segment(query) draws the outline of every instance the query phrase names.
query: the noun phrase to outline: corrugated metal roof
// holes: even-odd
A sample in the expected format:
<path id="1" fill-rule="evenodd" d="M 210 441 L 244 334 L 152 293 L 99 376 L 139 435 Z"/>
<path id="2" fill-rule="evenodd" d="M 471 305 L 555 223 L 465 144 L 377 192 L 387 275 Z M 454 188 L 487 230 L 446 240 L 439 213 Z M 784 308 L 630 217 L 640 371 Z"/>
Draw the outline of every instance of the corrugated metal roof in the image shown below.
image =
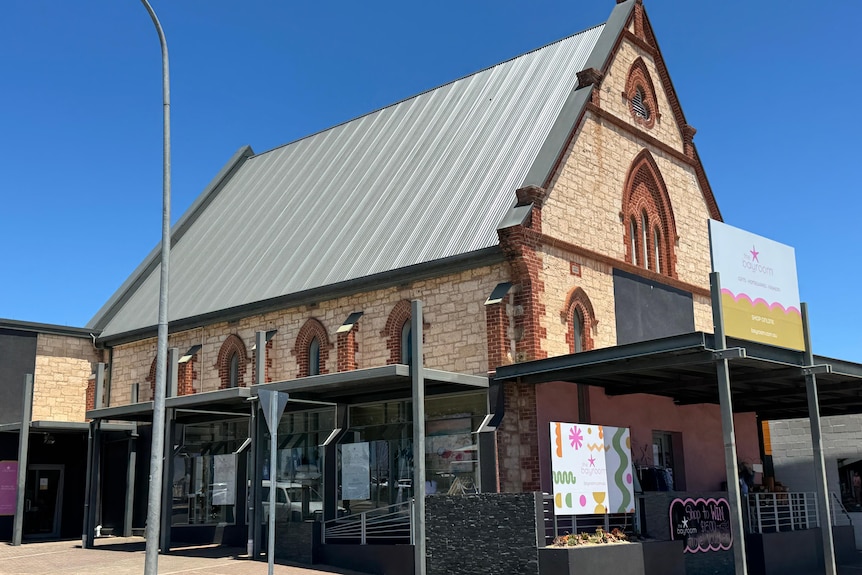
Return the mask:
<path id="1" fill-rule="evenodd" d="M 201 211 L 176 242 L 171 252 L 170 321 L 180 320 L 426 262 L 456 256 L 498 245 L 496 228 L 514 202 L 514 190 L 520 187 L 559 115 L 603 29 L 602 25 L 309 137 L 247 159 Z M 126 292 L 111 299 L 119 304 L 104 307 L 90 324 L 102 328 L 103 338 L 157 325 L 158 266 L 141 266 L 142 281 L 126 282 Z"/>

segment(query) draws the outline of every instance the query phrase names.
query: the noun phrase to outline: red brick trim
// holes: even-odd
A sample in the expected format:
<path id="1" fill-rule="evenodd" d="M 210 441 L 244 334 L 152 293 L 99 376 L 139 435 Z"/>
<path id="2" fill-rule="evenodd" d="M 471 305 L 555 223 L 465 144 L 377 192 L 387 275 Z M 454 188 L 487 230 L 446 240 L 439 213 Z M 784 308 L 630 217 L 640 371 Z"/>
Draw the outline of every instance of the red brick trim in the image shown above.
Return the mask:
<path id="1" fill-rule="evenodd" d="M 570 354 L 575 352 L 575 333 L 574 326 L 576 319 L 575 314 L 575 310 L 579 311 L 583 321 L 581 332 L 581 350 L 586 351 L 594 349 L 594 341 L 592 336 L 597 326 L 598 322 L 590 299 L 581 287 L 573 287 L 567 296 L 565 306 L 561 312 L 561 316 L 565 320 L 568 327 L 567 331 L 566 340 L 569 345 Z"/>
<path id="2" fill-rule="evenodd" d="M 548 353 L 542 349 L 542 342 L 547 336 L 546 329 L 541 326 L 540 319 L 545 314 L 545 306 L 542 302 L 545 286 L 539 278 L 539 272 L 543 265 L 542 255 L 538 249 L 539 245 L 533 234 L 540 234 L 540 230 L 530 229 L 523 226 L 515 226 L 498 231 L 500 245 L 510 265 L 513 297 L 514 301 L 513 322 L 515 345 L 515 362 L 546 358 Z"/>
<path id="3" fill-rule="evenodd" d="M 356 322 L 349 331 L 337 334 L 337 372 L 355 370 L 359 368 L 358 363 L 356 358 L 359 347 L 356 335 L 359 329 L 359 322 Z"/>
<path id="4" fill-rule="evenodd" d="M 644 39 L 646 37 L 647 48 L 643 48 L 652 55 L 660 81 L 677 124 L 682 130 L 687 123 L 667 68 L 645 10 L 641 15 Z M 722 221 L 722 216 L 696 150 L 692 143 L 693 153 L 689 155 L 695 160 L 695 167 L 699 184 L 705 199 L 711 218 Z M 626 38 L 639 45 L 633 38 L 640 40 L 635 36 L 626 30 L 620 38 Z M 649 43 L 655 48 L 650 50 Z"/>
<path id="5" fill-rule="evenodd" d="M 509 319 L 506 308 L 509 297 L 508 294 L 502 301 L 494 304 L 485 305 L 488 360 L 488 373 L 494 372 L 497 366 L 507 365 L 512 363 L 508 337 Z"/>
<path id="6" fill-rule="evenodd" d="M 198 361 L 198 354 L 195 354 L 188 362 L 179 364 L 178 375 L 178 395 L 189 395 L 193 394 L 197 391 L 194 386 L 194 382 L 198 379 L 198 374 L 195 368 Z"/>
<path id="7" fill-rule="evenodd" d="M 681 162 L 693 167 L 709 214 L 712 219 L 723 221 L 719 210 L 695 146 L 691 144 L 692 157 L 662 142 L 646 132 L 608 112 L 588 102 L 585 110 L 591 112 L 601 119 L 606 121 L 625 132 L 644 141 L 649 145 Z"/>
<path id="8" fill-rule="evenodd" d="M 401 350 L 401 341 L 402 329 L 405 323 L 411 320 L 411 303 L 406 300 L 402 300 L 396 303 L 389 315 L 384 329 L 381 333 L 381 337 L 386 337 L 386 345 L 389 352 L 388 365 L 402 363 Z"/>
<path id="9" fill-rule="evenodd" d="M 638 124 L 648 129 L 652 128 L 657 120 L 661 119 L 661 114 L 658 106 L 655 88 L 650 75 L 642 58 L 638 57 L 632 64 L 628 72 L 624 96 L 629 104 L 629 111 L 634 121 Z M 639 89 L 643 95 L 643 102 L 648 112 L 648 118 L 644 118 L 636 114 L 632 101 Z"/>
<path id="10" fill-rule="evenodd" d="M 239 367 L 237 377 L 237 387 L 242 387 L 246 386 L 245 379 L 246 366 L 249 361 L 245 345 L 241 338 L 234 334 L 229 334 L 219 350 L 216 366 L 218 371 L 220 382 L 219 389 L 225 389 L 230 387 L 230 362 L 231 358 L 235 353 L 238 357 L 238 363 Z"/>
<path id="11" fill-rule="evenodd" d="M 156 365 L 157 357 L 152 360 L 148 375 L 145 379 L 146 382 L 150 383 L 150 389 L 151 393 L 150 400 L 155 400 L 156 369 Z M 140 401 L 144 401 L 144 398 L 139 398 Z"/>
<path id="12" fill-rule="evenodd" d="M 86 410 L 89 411 L 95 409 L 95 377 L 90 377 L 87 381 L 87 386 L 85 394 L 85 400 Z"/>
<path id="13" fill-rule="evenodd" d="M 329 357 L 329 350 L 335 347 L 330 342 L 326 329 L 320 321 L 314 318 L 309 318 L 300 329 L 292 353 L 296 358 L 298 370 L 298 377 L 309 377 L 310 367 L 309 346 L 316 337 L 320 345 L 319 361 L 319 374 L 324 374 L 329 373 L 326 363 Z"/>
<path id="14" fill-rule="evenodd" d="M 567 241 L 544 234 L 535 232 L 527 229 L 526 235 L 533 238 L 537 245 L 542 245 L 562 250 L 631 274 L 661 283 L 697 295 L 710 298 L 710 289 L 692 284 L 645 269 L 592 250 L 587 249 Z"/>
<path id="15" fill-rule="evenodd" d="M 672 277 L 677 277 L 675 245 L 677 237 L 674 215 L 667 189 L 662 176 L 652 156 L 645 148 L 633 159 L 624 188 L 622 209 L 626 262 L 635 265 L 639 265 Z M 632 250 L 632 239 L 640 256 L 646 250 L 647 262 L 640 262 Z M 657 227 L 659 231 L 659 246 L 656 250 L 654 232 Z M 647 216 L 648 229 L 643 230 L 642 214 Z M 636 237 L 632 238 L 632 227 L 636 229 Z M 656 260 L 656 251 L 658 252 L 660 262 Z M 647 245 L 642 245 L 645 236 Z"/>

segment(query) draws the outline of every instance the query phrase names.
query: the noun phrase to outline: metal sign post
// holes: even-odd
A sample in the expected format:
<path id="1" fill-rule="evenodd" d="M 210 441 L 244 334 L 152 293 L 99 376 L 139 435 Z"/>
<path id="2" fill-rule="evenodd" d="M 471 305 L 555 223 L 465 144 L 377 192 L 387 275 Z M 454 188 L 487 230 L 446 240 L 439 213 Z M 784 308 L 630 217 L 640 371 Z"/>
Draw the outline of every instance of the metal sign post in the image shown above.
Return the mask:
<path id="1" fill-rule="evenodd" d="M 729 367 L 727 358 L 723 357 L 716 362 L 724 448 L 727 479 L 728 497 L 731 513 L 731 531 L 733 539 L 733 548 L 735 571 L 736 575 L 747 575 L 745 540 L 737 460 Z M 719 272 L 712 272 L 710 276 L 715 342 L 715 346 L 719 352 L 726 350 L 726 340 L 722 312 L 720 276 Z"/>
<path id="2" fill-rule="evenodd" d="M 803 326 L 803 336 L 805 343 L 804 357 L 807 370 L 805 377 L 809 412 L 809 419 L 813 450 L 815 469 L 815 480 L 817 491 L 818 514 L 824 553 L 824 566 L 826 575 L 835 575 L 837 571 L 834 550 L 834 545 L 831 524 L 830 504 L 826 476 L 826 470 L 824 458 L 816 376 L 813 369 L 813 354 L 811 345 L 807 303 L 801 302 L 801 311 Z"/>
<path id="3" fill-rule="evenodd" d="M 276 508 L 277 464 L 277 439 L 278 425 L 289 397 L 287 393 L 273 391 L 259 390 L 260 405 L 267 425 L 270 431 L 270 462 L 269 481 L 270 485 L 269 494 L 268 544 L 267 548 L 268 575 L 273 575 L 274 567 Z"/>

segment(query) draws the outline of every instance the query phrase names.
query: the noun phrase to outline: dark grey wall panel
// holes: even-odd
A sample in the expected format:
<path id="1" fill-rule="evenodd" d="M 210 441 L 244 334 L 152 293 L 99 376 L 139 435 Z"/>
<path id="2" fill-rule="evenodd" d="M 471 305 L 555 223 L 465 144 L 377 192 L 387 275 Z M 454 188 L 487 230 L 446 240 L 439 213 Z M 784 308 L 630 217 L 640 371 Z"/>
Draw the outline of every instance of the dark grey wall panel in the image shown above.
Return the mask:
<path id="1" fill-rule="evenodd" d="M 613 273 L 617 339 L 617 345 L 632 343 L 693 332 L 695 329 L 692 294 L 666 285 L 615 269 Z"/>
<path id="2" fill-rule="evenodd" d="M 37 337 L 36 333 L 4 329 L 0 329 L 0 423 L 9 423 L 21 421 L 22 399 L 25 375 L 34 373 L 35 367 Z"/>

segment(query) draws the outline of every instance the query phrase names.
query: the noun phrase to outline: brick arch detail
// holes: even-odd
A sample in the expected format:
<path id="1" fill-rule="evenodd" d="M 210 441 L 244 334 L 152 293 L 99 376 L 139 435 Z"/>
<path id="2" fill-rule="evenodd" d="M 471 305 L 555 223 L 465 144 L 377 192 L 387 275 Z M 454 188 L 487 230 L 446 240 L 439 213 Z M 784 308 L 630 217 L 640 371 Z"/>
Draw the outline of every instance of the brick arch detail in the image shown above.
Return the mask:
<path id="1" fill-rule="evenodd" d="M 643 150 L 633 159 L 624 188 L 622 212 L 626 261 L 634 265 L 640 265 L 669 276 L 677 278 L 675 245 L 677 238 L 675 220 L 671 203 L 664 180 L 653 157 L 648 150 Z M 633 240 L 639 254 L 644 252 L 643 239 L 642 216 L 645 212 L 647 216 L 649 228 L 646 232 L 647 247 L 646 245 L 647 262 L 639 262 L 636 254 L 631 252 Z M 654 231 L 657 227 L 659 231 L 659 247 L 656 251 Z M 632 239 L 632 223 L 636 230 L 636 237 Z M 658 250 L 659 262 L 654 261 Z"/>
<path id="2" fill-rule="evenodd" d="M 658 106 L 655 88 L 645 63 L 641 57 L 638 57 L 632 64 L 628 72 L 624 96 L 629 103 L 629 110 L 635 122 L 646 128 L 652 128 L 661 116 Z M 634 109 L 631 105 L 632 101 L 639 87 L 643 91 L 644 102 L 650 112 L 649 117 L 646 119 L 636 115 Z"/>
<path id="3" fill-rule="evenodd" d="M 574 330 L 575 314 L 575 310 L 579 310 L 584 322 L 582 333 L 582 348 L 585 352 L 594 348 L 595 344 L 592 335 L 598 324 L 592 303 L 590 299 L 581 287 L 574 287 L 568 293 L 565 306 L 561 312 L 561 316 L 565 320 L 568 327 L 566 336 L 566 340 L 569 346 L 570 354 L 575 352 Z"/>
<path id="4" fill-rule="evenodd" d="M 151 363 L 148 375 L 144 380 L 150 384 L 151 395 L 149 399 L 154 400 L 155 398 L 156 373 L 157 363 L 157 357 L 154 357 Z M 143 401 L 143 398 L 139 397 L 139 401 Z"/>
<path id="5" fill-rule="evenodd" d="M 402 300 L 396 303 L 389 315 L 384 329 L 381 333 L 381 336 L 386 338 L 386 344 L 390 354 L 387 360 L 387 365 L 402 363 L 401 352 L 401 339 L 402 329 L 405 323 L 411 320 L 411 303 L 406 300 Z"/>
<path id="6" fill-rule="evenodd" d="M 238 370 L 237 383 L 238 387 L 245 387 L 245 367 L 249 361 L 245 345 L 241 338 L 234 334 L 230 334 L 222 344 L 219 350 L 216 366 L 219 375 L 220 383 L 219 389 L 225 389 L 229 387 L 230 383 L 230 359 L 235 352 L 238 356 L 240 369 Z"/>
<path id="7" fill-rule="evenodd" d="M 320 345 L 320 364 L 319 374 L 329 373 L 326 364 L 329 357 L 329 352 L 334 346 L 330 343 L 327 331 L 321 322 L 314 318 L 309 318 L 300 329 L 292 353 L 297 359 L 298 373 L 298 377 L 307 377 L 310 372 L 310 366 L 309 347 L 312 341 L 316 336 Z"/>

